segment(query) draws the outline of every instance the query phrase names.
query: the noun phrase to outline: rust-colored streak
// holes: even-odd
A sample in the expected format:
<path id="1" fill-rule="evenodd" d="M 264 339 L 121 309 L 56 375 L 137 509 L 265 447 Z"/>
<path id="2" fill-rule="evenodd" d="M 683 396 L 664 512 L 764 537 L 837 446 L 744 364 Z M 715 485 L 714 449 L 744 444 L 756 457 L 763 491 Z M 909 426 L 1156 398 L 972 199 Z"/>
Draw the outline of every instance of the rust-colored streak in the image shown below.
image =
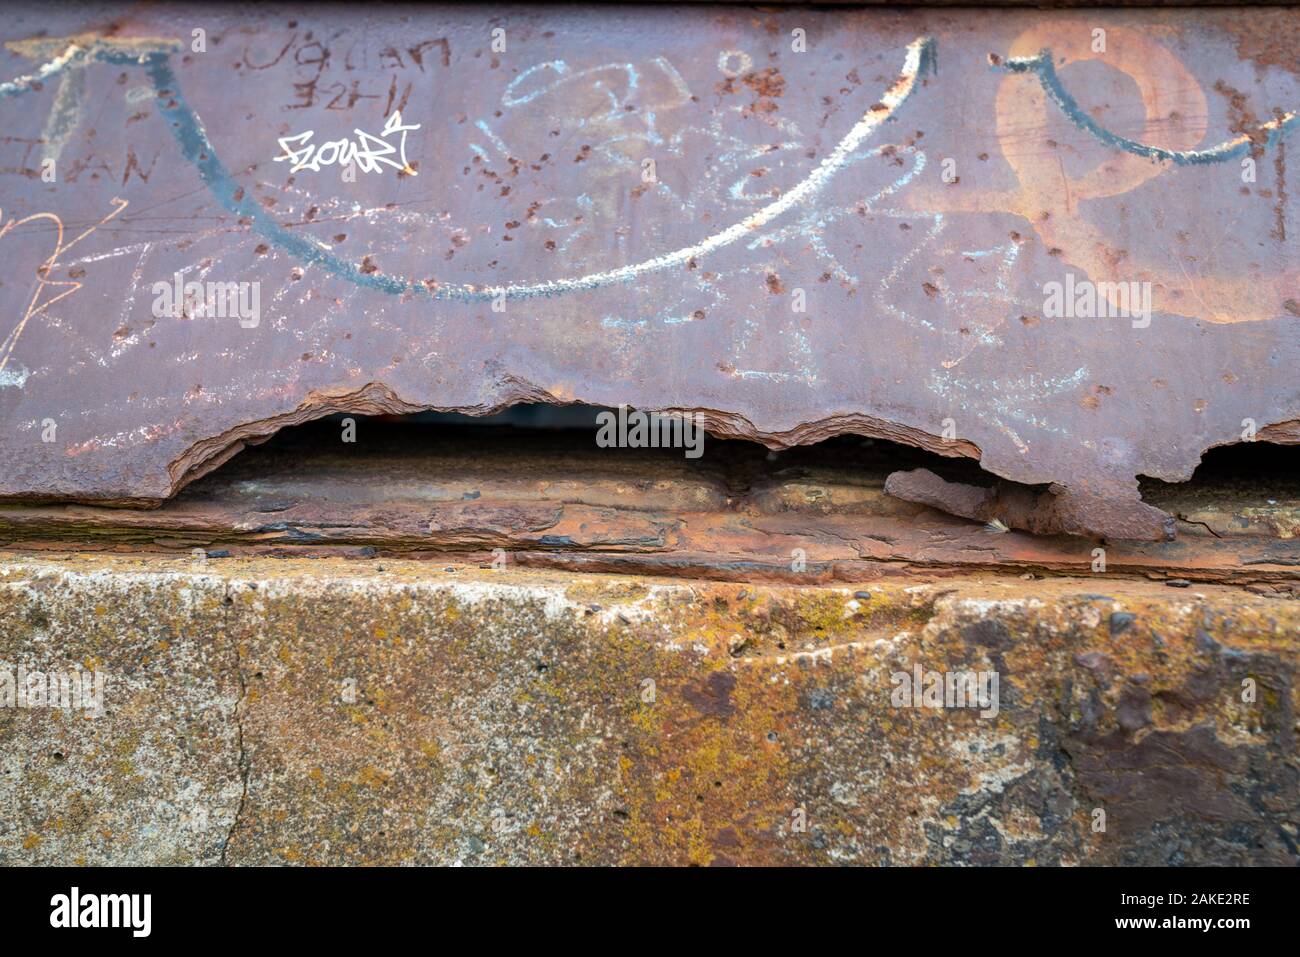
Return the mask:
<path id="1" fill-rule="evenodd" d="M 981 570 L 1025 575 L 1072 574 L 1231 583 L 1268 594 L 1300 596 L 1300 502 L 1294 481 L 1222 479 L 1147 489 L 1149 513 L 1177 516 L 1180 541 L 1129 542 L 1071 537 L 1076 528 L 1062 525 L 1052 490 L 972 485 L 979 472 L 949 482 L 923 469 L 891 474 L 899 455 L 875 449 L 817 448 L 782 453 L 772 461 L 743 443 L 716 443 L 697 465 L 668 452 L 604 451 L 572 434 L 428 436 L 413 427 L 366 422 L 355 452 L 336 450 L 337 425 L 311 426 L 300 443 L 281 440 L 250 450 L 157 508 L 57 505 L 0 507 L 0 546 L 42 551 L 69 547 L 174 555 L 342 555 L 354 558 L 413 557 L 529 567 L 801 583 L 902 578 Z"/>

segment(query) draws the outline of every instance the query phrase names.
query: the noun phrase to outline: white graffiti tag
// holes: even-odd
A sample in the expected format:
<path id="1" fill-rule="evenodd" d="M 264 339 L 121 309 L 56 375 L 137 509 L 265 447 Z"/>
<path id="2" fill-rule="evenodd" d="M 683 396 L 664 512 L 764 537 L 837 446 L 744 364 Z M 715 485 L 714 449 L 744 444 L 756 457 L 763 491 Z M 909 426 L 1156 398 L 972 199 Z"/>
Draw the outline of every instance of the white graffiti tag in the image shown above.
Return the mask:
<path id="1" fill-rule="evenodd" d="M 419 130 L 420 124 L 403 125 L 400 111 L 395 111 L 387 120 L 378 138 L 358 129 L 353 130 L 359 141 L 355 143 L 346 138 L 326 142 L 318 146 L 309 142 L 314 135 L 314 130 L 279 139 L 279 145 L 285 154 L 274 158 L 276 162 L 289 161 L 293 164 L 290 171 L 295 173 L 301 170 L 319 171 L 321 167 L 335 164 L 345 167 L 354 162 L 359 170 L 366 173 L 380 171 L 380 163 L 412 175 L 417 175 L 407 161 L 405 149 L 408 131 Z M 386 142 L 386 138 L 401 133 L 397 148 Z M 397 159 L 390 158 L 397 153 Z"/>

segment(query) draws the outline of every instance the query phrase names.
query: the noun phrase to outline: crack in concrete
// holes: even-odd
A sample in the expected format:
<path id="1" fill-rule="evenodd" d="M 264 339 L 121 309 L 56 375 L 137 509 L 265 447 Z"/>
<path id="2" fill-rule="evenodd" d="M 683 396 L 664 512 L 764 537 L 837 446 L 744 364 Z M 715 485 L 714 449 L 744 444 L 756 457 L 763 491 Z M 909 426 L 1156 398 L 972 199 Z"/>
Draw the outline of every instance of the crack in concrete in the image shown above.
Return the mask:
<path id="1" fill-rule="evenodd" d="M 235 675 L 239 688 L 239 695 L 235 707 L 237 765 L 241 780 L 241 795 L 228 831 L 222 843 L 219 860 L 222 866 L 228 866 L 227 854 L 230 843 L 241 822 L 247 802 L 251 766 L 244 742 L 243 711 L 248 693 L 247 684 L 242 671 L 242 659 L 238 642 L 230 628 L 230 609 L 232 600 L 230 594 L 230 582 L 223 584 L 223 625 L 232 638 L 235 663 Z"/>

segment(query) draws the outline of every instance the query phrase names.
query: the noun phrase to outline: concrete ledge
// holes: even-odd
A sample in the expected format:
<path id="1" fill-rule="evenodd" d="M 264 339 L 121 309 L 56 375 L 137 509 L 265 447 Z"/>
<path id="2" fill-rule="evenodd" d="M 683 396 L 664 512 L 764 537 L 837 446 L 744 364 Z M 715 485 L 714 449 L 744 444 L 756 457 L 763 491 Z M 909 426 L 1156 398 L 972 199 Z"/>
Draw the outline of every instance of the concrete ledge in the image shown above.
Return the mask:
<path id="1" fill-rule="evenodd" d="M 1295 668 L 1300 647 L 1300 604 L 1217 585 L 1180 589 L 1136 580 L 967 576 L 841 587 L 793 587 L 486 569 L 408 561 L 243 559 L 192 561 L 76 555 L 32 557 L 12 553 L 0 560 L 0 664 L 52 673 L 78 666 L 104 674 L 103 714 L 47 707 L 0 707 L 0 863 L 433 863 L 1298 864 Z M 997 710 L 898 705 L 896 678 L 921 671 L 997 673 Z"/>

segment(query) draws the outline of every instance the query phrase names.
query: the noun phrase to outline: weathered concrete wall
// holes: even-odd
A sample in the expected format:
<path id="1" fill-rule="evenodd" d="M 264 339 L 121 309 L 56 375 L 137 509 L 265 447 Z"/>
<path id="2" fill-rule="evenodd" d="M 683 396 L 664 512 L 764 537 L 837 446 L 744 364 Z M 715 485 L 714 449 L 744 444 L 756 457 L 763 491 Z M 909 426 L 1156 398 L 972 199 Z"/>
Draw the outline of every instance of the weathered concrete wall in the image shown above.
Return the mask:
<path id="1" fill-rule="evenodd" d="M 485 569 L 410 561 L 134 559 L 79 555 L 37 559 L 11 554 L 0 563 L 0 664 L 38 669 L 97 668 L 106 678 L 101 716 L 47 708 L 0 707 L 0 863 L 970 863 L 1298 863 L 1295 668 L 1300 648 L 1300 604 L 1217 585 L 1185 589 L 1110 579 L 958 577 L 844 588 L 763 586 Z M 998 673 L 998 712 L 894 706 L 892 673 L 923 669 Z"/>

